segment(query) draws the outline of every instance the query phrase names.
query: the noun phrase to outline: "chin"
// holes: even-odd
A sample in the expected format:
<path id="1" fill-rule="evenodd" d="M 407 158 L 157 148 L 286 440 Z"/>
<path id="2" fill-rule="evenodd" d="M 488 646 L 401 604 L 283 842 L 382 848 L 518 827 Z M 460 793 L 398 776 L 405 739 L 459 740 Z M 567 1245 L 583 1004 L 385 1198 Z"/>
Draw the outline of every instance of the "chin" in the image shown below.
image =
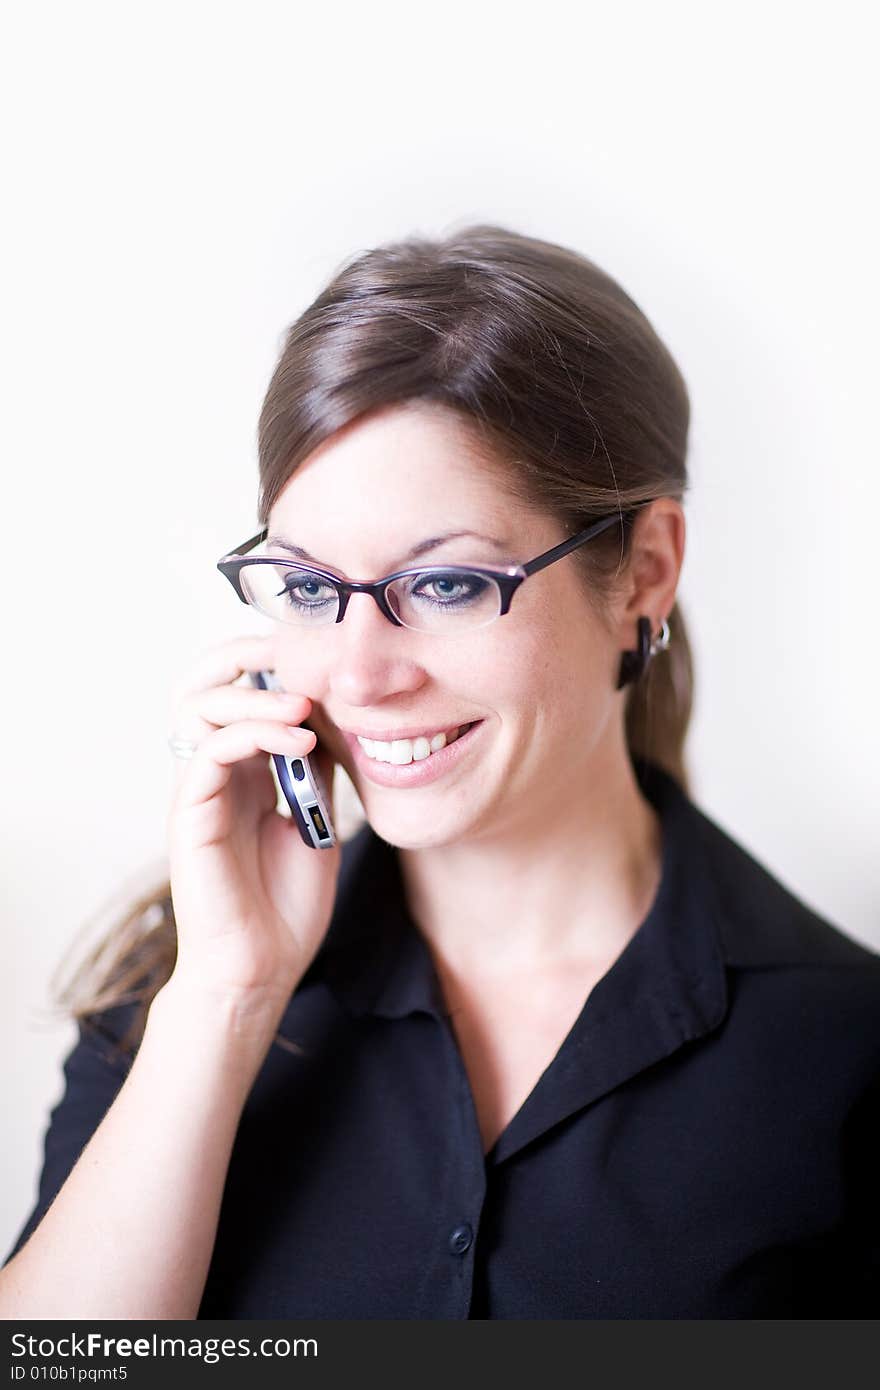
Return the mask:
<path id="1" fill-rule="evenodd" d="M 362 800 L 366 818 L 374 832 L 384 841 L 395 848 L 407 850 L 418 850 L 434 848 L 459 842 L 467 836 L 468 828 L 458 817 L 449 827 L 439 823 L 427 808 L 422 818 L 396 813 L 390 808 L 383 808 L 368 804 L 369 796 L 366 801 Z"/>

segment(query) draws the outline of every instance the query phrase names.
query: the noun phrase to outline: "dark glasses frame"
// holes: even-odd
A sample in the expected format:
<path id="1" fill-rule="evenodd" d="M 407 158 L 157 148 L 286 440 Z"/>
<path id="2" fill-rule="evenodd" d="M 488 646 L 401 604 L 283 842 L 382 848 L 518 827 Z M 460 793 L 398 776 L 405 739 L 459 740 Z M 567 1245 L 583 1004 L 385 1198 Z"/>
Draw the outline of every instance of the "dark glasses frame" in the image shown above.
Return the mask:
<path id="1" fill-rule="evenodd" d="M 605 517 L 527 562 L 515 566 L 495 568 L 476 565 L 453 564 L 410 567 L 393 573 L 373 582 L 345 581 L 330 572 L 291 558 L 289 565 L 317 575 L 336 588 L 338 595 L 338 612 L 334 622 L 343 621 L 350 597 L 355 593 L 370 593 L 375 600 L 384 616 L 396 626 L 407 626 L 395 614 L 387 599 L 386 590 L 392 582 L 415 574 L 448 573 L 459 572 L 477 574 L 493 579 L 501 590 L 501 608 L 497 618 L 508 612 L 515 592 L 526 578 L 562 558 L 616 524 L 621 524 L 635 516 L 640 505 Z M 288 563 L 280 556 L 260 556 L 248 558 L 248 553 L 263 541 L 269 533 L 267 527 L 218 560 L 217 567 L 231 584 L 242 602 L 250 604 L 241 584 L 240 571 L 245 565 Z"/>

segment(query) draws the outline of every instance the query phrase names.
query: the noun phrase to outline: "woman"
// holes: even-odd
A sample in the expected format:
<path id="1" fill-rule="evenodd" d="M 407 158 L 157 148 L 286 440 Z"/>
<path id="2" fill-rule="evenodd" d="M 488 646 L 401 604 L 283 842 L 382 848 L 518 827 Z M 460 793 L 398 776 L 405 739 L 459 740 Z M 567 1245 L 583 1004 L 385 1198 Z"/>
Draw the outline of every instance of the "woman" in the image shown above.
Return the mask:
<path id="1" fill-rule="evenodd" d="M 0 1276 L 0 1312 L 7 1317 L 641 1318 L 861 1316 L 878 1311 L 877 1215 L 873 1189 L 880 1066 L 880 959 L 807 909 L 691 803 L 682 753 L 692 696 L 690 656 L 676 592 L 684 551 L 688 397 L 679 372 L 641 312 L 613 281 L 573 251 L 480 225 L 435 242 L 420 238 L 370 251 L 347 263 L 291 329 L 265 399 L 259 427 L 262 535 L 223 559 L 224 574 L 273 621 L 268 635 L 227 642 L 195 663 L 176 695 L 172 746 L 181 756 L 168 824 L 170 885 L 130 915 L 94 966 L 63 1098 L 51 1117 L 39 1200 Z M 310 849 L 277 807 L 267 754 L 312 752 L 327 781 L 340 763 L 357 789 L 367 820 L 341 847 Z M 251 675 L 271 669 L 284 692 L 254 688 Z"/>

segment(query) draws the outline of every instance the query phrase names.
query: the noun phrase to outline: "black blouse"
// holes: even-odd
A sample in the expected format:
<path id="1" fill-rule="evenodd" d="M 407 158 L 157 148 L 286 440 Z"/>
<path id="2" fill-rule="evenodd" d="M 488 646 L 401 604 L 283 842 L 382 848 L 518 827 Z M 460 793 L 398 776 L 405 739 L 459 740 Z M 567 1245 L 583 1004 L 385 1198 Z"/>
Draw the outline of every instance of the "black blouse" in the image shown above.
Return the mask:
<path id="1" fill-rule="evenodd" d="M 663 820 L 662 882 L 648 917 L 589 996 L 559 1050 L 489 1153 L 484 1157 L 472 1095 L 427 947 L 407 911 L 396 851 L 366 825 L 344 845 L 335 911 L 326 939 L 288 1005 L 280 1031 L 307 1051 L 272 1045 L 241 1114 L 199 1318 L 496 1319 L 858 1318 L 880 1314 L 880 958 L 809 909 L 713 822 L 656 765 L 640 763 L 639 784 Z M 97 1032 L 82 1029 L 64 1064 L 66 1090 L 49 1118 L 38 1201 L 5 1264 L 34 1230 L 124 1080 L 127 1069 Z M 104 1034 L 119 1036 L 130 1014 L 126 1005 L 99 1017 Z"/>

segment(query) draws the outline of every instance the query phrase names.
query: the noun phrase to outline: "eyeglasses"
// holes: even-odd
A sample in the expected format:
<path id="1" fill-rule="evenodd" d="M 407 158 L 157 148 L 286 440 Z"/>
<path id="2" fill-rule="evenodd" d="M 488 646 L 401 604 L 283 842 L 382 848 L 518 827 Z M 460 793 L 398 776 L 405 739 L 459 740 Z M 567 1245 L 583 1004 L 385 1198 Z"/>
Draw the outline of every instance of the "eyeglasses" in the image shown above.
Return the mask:
<path id="1" fill-rule="evenodd" d="M 330 572 L 272 555 L 251 555 L 268 535 L 268 527 L 220 559 L 216 566 L 232 585 L 240 599 L 269 618 L 306 629 L 342 622 L 352 593 L 371 593 L 384 616 L 393 624 L 440 636 L 449 636 L 483 627 L 508 612 L 515 592 L 526 578 L 557 561 L 611 527 L 633 517 L 637 508 L 605 517 L 526 563 L 508 567 L 438 565 L 400 570 L 374 582 L 345 581 Z"/>

